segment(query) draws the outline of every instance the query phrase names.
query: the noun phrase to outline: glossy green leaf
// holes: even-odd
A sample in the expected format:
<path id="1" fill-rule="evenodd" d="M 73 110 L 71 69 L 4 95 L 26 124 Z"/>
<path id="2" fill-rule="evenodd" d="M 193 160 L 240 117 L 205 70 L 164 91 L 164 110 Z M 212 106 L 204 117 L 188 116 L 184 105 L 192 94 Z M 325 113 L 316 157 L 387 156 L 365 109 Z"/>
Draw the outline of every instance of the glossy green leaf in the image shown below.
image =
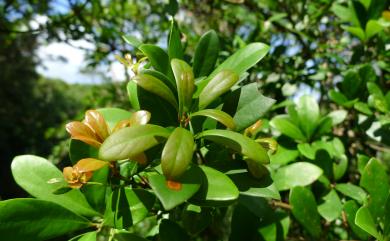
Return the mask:
<path id="1" fill-rule="evenodd" d="M 257 83 L 252 83 L 235 90 L 227 96 L 224 100 L 224 104 L 222 110 L 226 112 L 232 116 L 236 125 L 236 130 L 239 131 L 250 126 L 260 119 L 271 107 L 275 102 L 275 100 L 264 96 L 259 92 Z"/>
<path id="2" fill-rule="evenodd" d="M 0 233 L 1 239 L 9 241 L 17 241 L 26 240 L 43 241 L 79 230 L 87 228 L 91 226 L 91 223 L 86 219 L 73 213 L 68 209 L 49 201 L 26 198 L 24 199 L 13 199 L 0 202 Z"/>
<path id="3" fill-rule="evenodd" d="M 201 188 L 197 193 L 191 200 L 191 202 L 201 206 L 219 206 L 228 205 L 238 198 L 239 194 L 239 191 L 236 186 L 233 182 L 228 176 L 221 172 L 213 168 L 206 166 L 202 165 L 198 167 L 200 167 L 202 171 L 203 175 L 203 179 Z"/>
<path id="4" fill-rule="evenodd" d="M 175 77 L 178 95 L 179 103 L 179 113 L 187 112 L 190 110 L 192 102 L 192 96 L 195 90 L 194 77 L 192 69 L 185 61 L 178 59 L 172 59 L 171 64 L 172 69 Z"/>
<path id="5" fill-rule="evenodd" d="M 352 200 L 345 202 L 343 209 L 345 213 L 346 218 L 349 226 L 353 232 L 355 234 L 362 240 L 367 240 L 368 238 L 368 234 L 363 230 L 360 227 L 356 226 L 355 222 L 356 212 L 358 211 L 359 207 L 356 203 L 356 202 Z"/>
<path id="6" fill-rule="evenodd" d="M 231 130 L 234 130 L 235 128 L 235 124 L 233 118 L 228 114 L 227 113 L 217 109 L 204 109 L 191 114 L 190 116 L 191 118 L 197 116 L 203 116 L 211 118 L 221 123 Z"/>
<path id="7" fill-rule="evenodd" d="M 270 163 L 272 164 L 281 165 L 285 165 L 296 160 L 299 155 L 299 150 L 287 148 L 279 144 L 276 153 L 270 156 Z"/>
<path id="8" fill-rule="evenodd" d="M 382 220 L 384 213 L 385 203 L 390 189 L 389 180 L 386 171 L 385 166 L 380 163 L 376 158 L 372 158 L 365 167 L 360 180 L 360 186 L 364 188 L 368 192 L 370 196 L 368 203 L 368 208 L 374 220 Z"/>
<path id="9" fill-rule="evenodd" d="M 201 185 L 202 178 L 202 174 L 199 168 L 195 166 L 193 166 L 182 175 L 177 181 L 177 183 L 180 183 L 178 188 L 174 189 L 168 187 L 167 180 L 163 175 L 156 173 L 149 173 L 147 177 L 150 185 L 156 195 L 161 202 L 165 210 L 170 210 L 179 205 L 183 203 L 193 196 L 199 189 Z"/>
<path id="10" fill-rule="evenodd" d="M 170 59 L 176 58 L 178 59 L 182 59 L 183 57 L 183 48 L 182 48 L 180 32 L 177 22 L 173 20 L 171 20 L 171 26 L 168 41 L 168 54 Z"/>
<path id="11" fill-rule="evenodd" d="M 226 69 L 227 70 L 223 70 L 214 76 L 208 83 L 200 93 L 199 96 L 199 109 L 203 109 L 206 107 L 222 94 L 226 92 L 239 80 L 239 76 L 234 72 Z"/>
<path id="12" fill-rule="evenodd" d="M 142 42 L 140 40 L 133 36 L 122 36 L 122 37 L 124 41 L 132 46 L 133 46 L 137 48 L 142 45 Z"/>
<path id="13" fill-rule="evenodd" d="M 185 231 L 180 226 L 180 225 L 173 221 L 167 219 L 163 219 L 160 224 L 159 229 L 159 240 L 162 241 L 184 241 L 189 240 L 189 237 Z"/>
<path id="14" fill-rule="evenodd" d="M 14 158 L 11 165 L 12 174 L 17 184 L 25 190 L 31 195 L 40 199 L 50 201 L 58 204 L 78 214 L 90 217 L 99 215 L 89 204 L 81 192 L 75 189 L 66 193 L 58 195 L 52 193 L 59 188 L 64 186 L 64 182 L 48 184 L 48 181 L 54 178 L 61 180 L 63 180 L 63 176 L 61 171 L 55 167 L 52 163 L 45 159 L 40 157 L 29 155 L 22 155 Z"/>
<path id="15" fill-rule="evenodd" d="M 258 63 L 267 53 L 269 49 L 269 46 L 265 44 L 257 42 L 258 43 L 252 43 L 239 50 L 232 55 L 221 64 L 209 75 L 208 79 L 212 80 L 211 79 L 219 73 L 224 70 L 230 70 L 235 72 L 239 76 Z"/>
<path id="16" fill-rule="evenodd" d="M 164 74 L 160 72 L 153 69 L 143 69 L 141 72 L 141 74 L 145 74 L 150 75 L 162 81 L 165 85 L 169 87 L 172 92 L 172 93 L 176 93 L 176 83 L 175 81 Z"/>
<path id="17" fill-rule="evenodd" d="M 206 76 L 211 73 L 211 72 L 214 67 L 218 57 L 219 49 L 219 40 L 218 36 L 214 30 L 210 30 L 203 35 L 199 41 L 196 47 L 193 62 L 193 69 L 195 77 Z"/>
<path id="18" fill-rule="evenodd" d="M 166 129 L 162 127 L 155 125 L 148 124 L 136 126 L 123 128 L 114 133 L 107 138 L 104 142 L 100 148 L 99 153 L 99 157 L 101 160 L 110 161 L 126 159 L 137 155 L 164 141 L 169 136 L 170 132 Z"/>
<path id="19" fill-rule="evenodd" d="M 339 162 L 333 162 L 333 174 L 334 178 L 336 181 L 342 178 L 346 173 L 348 169 L 348 161 L 346 156 L 344 154 L 339 160 Z"/>
<path id="20" fill-rule="evenodd" d="M 311 160 L 314 160 L 315 158 L 316 150 L 317 152 L 316 148 L 315 148 L 308 143 L 301 143 L 297 145 L 297 148 L 302 155 Z"/>
<path id="21" fill-rule="evenodd" d="M 166 100 L 174 107 L 177 108 L 178 105 L 176 99 L 174 95 L 168 86 L 167 86 L 160 80 L 151 75 L 145 74 L 139 74 L 131 80 L 138 84 L 137 85 L 146 90 L 152 93 L 157 95 Z"/>
<path id="22" fill-rule="evenodd" d="M 194 138 L 191 132 L 183 128 L 177 127 L 171 134 L 168 139 L 166 143 L 162 152 L 161 159 L 161 165 L 163 173 L 168 180 L 175 180 L 181 176 L 187 169 L 191 162 L 193 154 L 195 147 Z"/>
<path id="23" fill-rule="evenodd" d="M 373 113 L 370 108 L 368 104 L 363 102 L 358 102 L 354 104 L 354 108 L 359 111 L 367 115 L 372 115 Z"/>
<path id="24" fill-rule="evenodd" d="M 319 167 L 313 164 L 306 162 L 298 162 L 279 168 L 273 176 L 273 181 L 274 179 L 275 184 L 279 191 L 286 190 L 290 189 L 296 186 L 305 186 L 310 184 L 317 180 L 321 176 L 323 172 Z"/>
<path id="25" fill-rule="evenodd" d="M 269 158 L 264 148 L 253 140 L 241 134 L 232 131 L 215 129 L 216 130 L 207 130 L 202 132 L 196 137 L 197 139 L 202 138 L 224 145 L 240 153 L 246 157 L 255 161 L 265 164 L 269 163 Z"/>
<path id="26" fill-rule="evenodd" d="M 259 197 L 270 198 L 280 200 L 280 195 L 277 189 L 269 175 L 259 179 L 253 177 L 244 169 L 239 170 L 235 170 L 227 173 L 228 177 L 232 180 L 237 187 L 241 195 L 245 195 Z"/>
<path id="27" fill-rule="evenodd" d="M 314 238 L 319 238 L 321 234 L 321 228 L 320 217 L 317 211 L 317 207 L 316 203 L 315 198 L 312 192 L 304 187 L 297 186 L 292 189 L 290 193 L 289 201 L 292 208 L 292 214 Z"/>
<path id="28" fill-rule="evenodd" d="M 273 118 L 270 123 L 271 125 L 283 134 L 287 136 L 296 140 L 304 141 L 307 139 L 306 138 L 301 131 L 287 116 L 283 115 L 280 115 Z"/>
<path id="29" fill-rule="evenodd" d="M 169 63 L 169 57 L 167 53 L 162 49 L 159 47 L 155 45 L 149 44 L 143 44 L 139 46 L 139 48 L 148 58 L 151 64 L 154 68 L 156 70 L 161 72 L 169 77 L 171 75 L 171 71 Z"/>
<path id="30" fill-rule="evenodd" d="M 134 189 L 121 187 L 113 191 L 111 195 L 107 204 L 104 216 L 104 225 L 116 228 L 117 229 L 126 229 L 139 222 L 146 218 L 150 210 L 153 206 L 156 200 L 154 195 L 143 189 Z"/>
<path id="31" fill-rule="evenodd" d="M 342 210 L 343 210 L 343 206 L 339 197 L 336 192 L 337 191 L 331 190 L 328 194 L 321 198 L 325 201 L 322 204 L 318 205 L 318 211 L 321 216 L 326 220 L 329 222 L 331 222 L 340 217 Z"/>
<path id="32" fill-rule="evenodd" d="M 96 241 L 97 237 L 97 232 L 93 231 L 95 232 L 89 232 L 75 237 L 69 240 L 70 241 Z"/>
<path id="33" fill-rule="evenodd" d="M 341 184 L 336 184 L 335 189 L 346 196 L 356 200 L 357 201 L 361 204 L 362 204 L 366 201 L 367 197 L 367 193 L 360 187 L 350 183 L 339 183 Z"/>
<path id="34" fill-rule="evenodd" d="M 308 138 L 310 138 L 315 130 L 317 125 L 317 121 L 319 120 L 319 107 L 317 102 L 313 96 L 305 95 L 299 99 L 299 100 L 296 106 L 297 114 L 298 112 L 299 124 L 300 128 L 306 136 Z"/>
<path id="35" fill-rule="evenodd" d="M 380 241 L 383 240 L 382 237 L 382 235 L 378 232 L 377 227 L 373 218 L 371 214 L 369 209 L 365 206 L 364 206 L 360 208 L 359 209 L 356 213 L 355 222 L 356 225 L 368 233 L 373 236 L 378 240 Z"/>

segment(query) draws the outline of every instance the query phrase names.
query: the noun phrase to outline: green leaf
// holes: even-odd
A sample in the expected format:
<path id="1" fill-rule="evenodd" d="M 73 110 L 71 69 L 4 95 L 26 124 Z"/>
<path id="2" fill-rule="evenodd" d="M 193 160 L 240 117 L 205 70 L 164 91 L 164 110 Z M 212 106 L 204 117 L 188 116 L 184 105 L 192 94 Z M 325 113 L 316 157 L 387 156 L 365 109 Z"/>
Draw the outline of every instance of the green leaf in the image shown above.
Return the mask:
<path id="1" fill-rule="evenodd" d="M 363 29 L 359 27 L 345 26 L 344 25 L 340 27 L 344 28 L 343 29 L 349 32 L 357 37 L 362 41 L 365 41 L 366 40 L 366 36 L 364 31 Z"/>
<path id="2" fill-rule="evenodd" d="M 160 224 L 159 229 L 159 240 L 162 241 L 184 241 L 189 240 L 189 237 L 185 231 L 178 224 L 173 221 L 167 219 L 163 219 Z"/>
<path id="3" fill-rule="evenodd" d="M 215 75 L 208 83 L 200 93 L 199 96 L 199 109 L 203 109 L 206 107 L 221 95 L 228 91 L 239 79 L 239 76 L 234 72 L 230 70 L 222 70 L 222 71 Z"/>
<path id="4" fill-rule="evenodd" d="M 210 30 L 203 35 L 199 41 L 196 47 L 193 62 L 193 69 L 195 77 L 206 76 L 211 73 L 211 72 L 214 67 L 218 57 L 219 49 L 219 40 L 218 36 L 214 30 Z"/>
<path id="5" fill-rule="evenodd" d="M 221 123 L 231 130 L 234 130 L 235 128 L 235 124 L 233 118 L 228 114 L 227 113 L 217 109 L 204 109 L 191 114 L 190 116 L 191 118 L 197 116 L 205 116 L 213 119 Z"/>
<path id="6" fill-rule="evenodd" d="M 355 222 L 356 225 L 368 233 L 373 236 L 378 240 L 381 241 L 382 239 L 383 241 L 382 236 L 378 231 L 374 220 L 371 214 L 369 209 L 365 206 L 364 206 L 360 208 L 359 209 L 356 213 Z"/>
<path id="7" fill-rule="evenodd" d="M 147 179 L 148 177 L 149 184 L 162 204 L 165 210 L 170 210 L 186 201 L 194 195 L 199 189 L 201 185 L 201 172 L 199 168 L 195 166 L 193 166 L 182 175 L 176 182 L 180 184 L 179 188 L 175 189 L 168 187 L 166 178 L 162 175 L 157 173 L 148 173 Z"/>
<path id="8" fill-rule="evenodd" d="M 138 98 L 138 92 L 137 90 L 138 86 L 135 82 L 131 81 L 129 82 L 128 83 L 126 87 L 127 89 L 127 95 L 128 93 L 130 103 L 132 108 L 137 111 L 137 110 L 141 110 L 140 105 Z"/>
<path id="9" fill-rule="evenodd" d="M 290 149 L 283 146 L 279 144 L 277 150 L 274 154 L 270 156 L 270 163 L 273 164 L 279 165 L 283 165 L 287 164 L 296 160 L 299 155 L 298 149 L 297 151 L 294 147 L 294 149 Z"/>
<path id="10" fill-rule="evenodd" d="M 108 202 L 106 208 L 104 216 L 104 225 L 116 228 L 117 229 L 126 229 L 139 222 L 146 218 L 154 204 L 156 199 L 154 195 L 147 191 L 143 189 L 134 189 L 121 187 L 112 192 Z"/>
<path id="11" fill-rule="evenodd" d="M 48 201 L 26 198 L 24 199 L 13 199 L 0 202 L 0 235 L 3 240 L 12 241 L 31 240 L 38 241 L 51 239 L 66 234 L 90 227 L 91 223 L 86 219 L 55 203 Z"/>
<path id="12" fill-rule="evenodd" d="M 228 177 L 232 180 L 237 187 L 241 195 L 269 198 L 280 200 L 281 198 L 279 193 L 277 189 L 269 175 L 259 179 L 253 177 L 244 169 L 239 170 L 235 170 L 227 173 Z"/>
<path id="13" fill-rule="evenodd" d="M 162 170 L 165 176 L 169 180 L 175 180 L 181 176 L 187 169 L 191 162 L 193 154 L 195 147 L 194 138 L 191 132 L 181 127 L 177 127 L 172 133 L 169 137 L 166 143 L 162 152 L 161 160 L 161 164 Z"/>
<path id="14" fill-rule="evenodd" d="M 25 190 L 31 195 L 38 198 L 56 203 L 78 214 L 90 217 L 99 215 L 99 213 L 92 209 L 83 195 L 80 191 L 75 189 L 66 193 L 58 195 L 53 194 L 57 189 L 64 186 L 64 182 L 48 184 L 48 181 L 54 178 L 61 180 L 64 180 L 62 172 L 58 169 L 50 162 L 43 158 L 30 155 L 22 155 L 14 158 L 11 165 L 12 174 L 17 184 Z"/>
<path id="15" fill-rule="evenodd" d="M 342 93 L 334 90 L 330 90 L 329 93 L 329 98 L 335 102 L 336 103 L 340 105 L 344 106 L 345 103 L 349 101 L 348 100 L 346 96 Z"/>
<path id="16" fill-rule="evenodd" d="M 233 201 L 237 199 L 239 195 L 239 192 L 236 186 L 233 182 L 228 176 L 223 173 L 216 170 L 208 166 L 200 165 L 200 167 L 203 173 L 203 178 L 202 185 L 200 189 L 197 193 L 190 201 L 200 206 L 226 206 L 230 205 Z"/>
<path id="17" fill-rule="evenodd" d="M 367 240 L 368 238 L 368 234 L 363 230 L 360 227 L 356 226 L 355 222 L 356 212 L 358 211 L 359 207 L 356 203 L 356 202 L 352 200 L 345 202 L 343 209 L 345 213 L 346 218 L 349 226 L 352 230 L 354 234 L 355 234 L 362 240 Z"/>
<path id="18" fill-rule="evenodd" d="M 169 2 L 166 6 L 165 4 L 164 12 L 165 11 L 171 15 L 173 17 L 178 12 L 179 8 L 179 6 L 177 0 L 169 0 Z"/>
<path id="19" fill-rule="evenodd" d="M 265 44 L 257 42 L 258 43 L 252 43 L 239 50 L 232 55 L 221 64 L 209 75 L 208 79 L 210 80 L 216 76 L 219 73 L 224 70 L 230 70 L 235 72 L 239 76 L 258 63 L 267 53 L 269 49 L 269 46 Z"/>
<path id="20" fill-rule="evenodd" d="M 115 108 L 111 107 L 109 108 L 100 108 L 96 110 L 101 114 L 102 114 L 110 129 L 113 129 L 117 123 L 123 120 L 130 119 L 133 113 L 119 108 Z"/>
<path id="21" fill-rule="evenodd" d="M 292 208 L 292 214 L 314 238 L 319 238 L 321 234 L 321 229 L 320 216 L 318 215 L 316 202 L 313 193 L 309 190 L 303 187 L 297 186 L 292 189 L 290 193 L 289 201 Z"/>
<path id="22" fill-rule="evenodd" d="M 317 122 L 319 118 L 319 107 L 317 102 L 314 97 L 307 95 L 303 95 L 299 100 L 296 106 L 296 110 L 298 115 L 300 129 L 303 130 L 303 131 L 307 138 L 310 138 L 316 128 Z"/>
<path id="23" fill-rule="evenodd" d="M 171 21 L 171 25 L 168 42 L 168 54 L 170 59 L 172 60 L 173 58 L 182 59 L 183 57 L 183 50 L 181 42 L 181 38 L 180 34 L 181 34 L 177 24 L 177 22 L 172 19 Z"/>
<path id="24" fill-rule="evenodd" d="M 271 107 L 275 102 L 275 100 L 264 96 L 259 92 L 258 88 L 257 83 L 251 83 L 240 88 L 234 91 L 225 98 L 224 104 L 222 110 L 233 116 L 234 121 L 236 125 L 236 130 L 239 131 L 253 124 L 261 118 Z"/>
<path id="25" fill-rule="evenodd" d="M 177 89 L 179 102 L 179 112 L 180 116 L 183 112 L 187 112 L 190 110 L 192 102 L 192 96 L 195 90 L 194 77 L 191 67 L 184 61 L 179 59 L 172 59 L 171 64 L 174 74 L 176 82 Z"/>
<path id="26" fill-rule="evenodd" d="M 157 95 L 166 100 L 174 107 L 177 108 L 178 106 L 175 96 L 172 92 L 170 88 L 166 85 L 159 79 L 151 75 L 145 74 L 139 74 L 133 78 L 132 81 L 133 81 L 138 84 L 137 85 L 146 90 L 152 93 Z"/>
<path id="27" fill-rule="evenodd" d="M 211 225 L 211 224 L 213 220 L 212 209 L 211 211 L 208 207 L 202 209 L 201 207 L 190 204 L 183 211 L 181 218 L 183 226 L 190 235 L 197 235 Z"/>
<path id="28" fill-rule="evenodd" d="M 270 124 L 279 131 L 283 134 L 293 139 L 301 141 L 305 141 L 307 139 L 306 138 L 301 131 L 298 126 L 297 126 L 285 115 L 278 115 L 271 120 Z"/>
<path id="29" fill-rule="evenodd" d="M 383 30 L 383 26 L 376 20 L 375 20 L 372 19 L 367 22 L 365 31 L 367 39 L 369 39 L 379 33 Z"/>
<path id="30" fill-rule="evenodd" d="M 297 145 L 297 148 L 302 155 L 311 160 L 313 160 L 315 159 L 316 151 L 317 151 L 316 148 L 315 148 L 308 143 L 301 143 Z"/>
<path id="31" fill-rule="evenodd" d="M 354 104 L 354 108 L 359 111 L 363 113 L 364 114 L 368 115 L 372 115 L 373 113 L 370 109 L 368 104 L 363 102 L 358 102 Z"/>
<path id="32" fill-rule="evenodd" d="M 148 58 L 151 64 L 154 68 L 156 70 L 168 76 L 168 77 L 172 76 L 171 67 L 170 69 L 169 61 L 169 57 L 167 53 L 164 50 L 157 46 L 150 44 L 143 44 L 139 46 L 139 48 Z"/>
<path id="33" fill-rule="evenodd" d="M 326 115 L 332 119 L 332 125 L 334 126 L 339 124 L 343 122 L 345 119 L 348 113 L 347 111 L 343 110 L 336 110 L 331 112 L 328 115 Z"/>
<path id="34" fill-rule="evenodd" d="M 389 192 L 385 206 L 384 222 L 384 226 L 383 228 L 385 240 L 390 238 L 390 194 Z"/>
<path id="35" fill-rule="evenodd" d="M 250 160 L 260 164 L 265 164 L 269 163 L 269 158 L 264 148 L 253 140 L 241 134 L 232 131 L 226 130 L 220 130 L 216 129 L 214 130 L 207 130 L 202 132 L 197 135 L 196 139 L 202 138 L 224 145 L 243 155 L 249 160 L 247 160 L 248 167 L 251 163 Z M 252 175 L 259 178 L 259 175 L 250 170 Z"/>
<path id="36" fill-rule="evenodd" d="M 174 80 L 170 78 L 169 78 L 164 74 L 160 72 L 153 69 L 143 69 L 141 72 L 141 74 L 145 74 L 150 75 L 162 81 L 165 85 L 169 87 L 172 92 L 172 93 L 176 94 L 176 84 Z"/>
<path id="37" fill-rule="evenodd" d="M 128 231 L 120 230 L 122 231 L 118 231 L 114 234 L 113 241 L 148 241 L 148 239 L 143 239 L 145 238 L 140 237 L 135 234 L 127 232 Z"/>
<path id="38" fill-rule="evenodd" d="M 95 232 L 89 232 L 75 237 L 69 240 L 70 241 L 96 241 L 97 236 L 97 232 L 93 231 Z"/>
<path id="39" fill-rule="evenodd" d="M 331 190 L 327 195 L 323 197 L 324 203 L 323 203 L 318 206 L 318 210 L 319 214 L 329 222 L 331 222 L 338 218 L 340 216 L 343 209 L 343 206 L 339 197 L 336 192 L 337 191 Z"/>
<path id="40" fill-rule="evenodd" d="M 134 36 L 122 36 L 122 39 L 127 43 L 130 45 L 136 47 L 134 48 L 139 48 L 139 46 L 141 46 L 143 44 L 142 41 L 141 41 Z"/>
<path id="41" fill-rule="evenodd" d="M 117 131 L 108 137 L 104 142 L 100 148 L 99 153 L 99 159 L 107 161 L 112 161 L 126 159 L 137 155 L 159 144 L 169 136 L 170 132 L 166 129 L 162 127 L 155 125 L 147 124 L 145 125 L 141 125 L 123 128 Z"/>
<path id="42" fill-rule="evenodd" d="M 319 167 L 313 164 L 306 162 L 298 162 L 279 168 L 273 176 L 273 181 L 274 179 L 275 184 L 279 191 L 286 190 L 290 189 L 296 186 L 305 186 L 310 184 L 317 180 L 321 176 L 323 172 Z"/>
<path id="43" fill-rule="evenodd" d="M 347 196 L 357 201 L 361 204 L 363 204 L 367 199 L 367 194 L 363 189 L 358 186 L 354 185 L 350 183 L 339 183 L 341 184 L 336 184 L 335 189 L 346 196 Z"/>
<path id="44" fill-rule="evenodd" d="M 385 166 L 380 163 L 376 158 L 372 158 L 365 167 L 360 180 L 360 186 L 364 188 L 368 192 L 370 196 L 367 208 L 369 209 L 374 220 L 382 220 L 385 210 L 384 211 L 386 199 L 389 193 L 390 188 L 389 181 L 386 171 Z"/>

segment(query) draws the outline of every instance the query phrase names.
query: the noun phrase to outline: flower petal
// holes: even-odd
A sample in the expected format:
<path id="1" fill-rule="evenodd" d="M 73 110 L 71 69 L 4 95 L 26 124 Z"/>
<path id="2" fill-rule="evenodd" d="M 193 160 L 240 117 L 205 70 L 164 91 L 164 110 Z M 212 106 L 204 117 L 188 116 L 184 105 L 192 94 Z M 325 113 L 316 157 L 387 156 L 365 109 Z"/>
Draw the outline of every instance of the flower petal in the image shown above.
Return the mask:
<path id="1" fill-rule="evenodd" d="M 85 173 L 95 171 L 104 167 L 105 165 L 106 167 L 109 163 L 107 162 L 92 158 L 86 158 L 79 160 L 74 166 L 74 168 L 77 168 L 78 172 L 83 173 Z"/>
<path id="2" fill-rule="evenodd" d="M 94 110 L 88 110 L 85 115 L 84 123 L 90 127 L 94 131 L 101 142 L 103 142 L 109 135 L 109 129 L 107 124 L 104 118 L 98 111 Z"/>

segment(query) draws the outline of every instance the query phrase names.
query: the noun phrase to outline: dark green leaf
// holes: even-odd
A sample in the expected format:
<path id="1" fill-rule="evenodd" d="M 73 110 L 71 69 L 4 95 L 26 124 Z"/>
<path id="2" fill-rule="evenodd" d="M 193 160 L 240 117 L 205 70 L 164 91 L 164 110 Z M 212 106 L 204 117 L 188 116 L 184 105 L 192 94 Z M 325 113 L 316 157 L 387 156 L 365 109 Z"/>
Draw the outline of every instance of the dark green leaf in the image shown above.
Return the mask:
<path id="1" fill-rule="evenodd" d="M 148 239 L 143 239 L 145 238 L 140 237 L 135 234 L 127 232 L 127 231 L 122 230 L 120 231 L 119 231 L 114 234 L 113 241 L 148 241 Z"/>
<path id="2" fill-rule="evenodd" d="M 160 47 L 150 44 L 143 44 L 139 46 L 139 48 L 148 58 L 151 63 L 151 64 L 156 70 L 161 72 L 169 77 L 172 76 L 171 68 L 170 67 L 169 63 L 170 63 L 168 54 L 162 49 Z"/>
<path id="3" fill-rule="evenodd" d="M 160 143 L 168 137 L 170 133 L 167 129 L 156 125 L 146 124 L 147 125 L 142 125 L 123 128 L 117 131 L 108 137 L 104 142 L 100 148 L 99 153 L 99 158 L 102 160 L 110 161 L 126 159 L 137 155 L 143 152 Z"/>
<path id="4" fill-rule="evenodd" d="M 306 230 L 310 233 L 310 235 L 316 238 L 319 238 L 321 234 L 321 227 L 320 218 L 317 211 L 317 207 L 316 203 L 315 198 L 311 191 L 303 187 L 296 186 L 291 190 L 289 200 L 292 207 L 292 213 L 299 223 L 301 223 Z"/>
<path id="5" fill-rule="evenodd" d="M 46 159 L 40 157 L 29 155 L 16 156 L 11 165 L 12 173 L 16 182 L 31 195 L 38 198 L 56 203 L 78 214 L 90 217 L 100 215 L 96 211 L 92 209 L 83 195 L 80 191 L 75 189 L 66 193 L 57 195 L 52 193 L 57 189 L 64 186 L 64 182 L 48 184 L 48 181 L 54 178 L 61 180 L 64 180 L 62 172 Z"/>
<path id="6" fill-rule="evenodd" d="M 32 240 L 37 241 L 46 240 L 73 232 L 78 230 L 87 228 L 91 226 L 91 223 L 86 219 L 57 204 L 47 201 L 27 198 L 25 199 L 13 199 L 0 202 L 0 235 L 3 240 L 11 241 Z"/>
<path id="7" fill-rule="evenodd" d="M 176 223 L 172 221 L 167 219 L 163 219 L 159 227 L 159 240 L 162 241 L 186 241 L 190 240 L 189 237 L 185 231 Z"/>
<path id="8" fill-rule="evenodd" d="M 175 58 L 180 59 L 184 58 L 183 57 L 183 50 L 181 42 L 181 38 L 180 34 L 181 34 L 176 21 L 172 20 L 171 22 L 171 26 L 169 35 L 168 44 L 168 53 L 169 57 L 171 60 Z"/>
<path id="9" fill-rule="evenodd" d="M 211 72 L 214 67 L 218 57 L 219 49 L 219 41 L 218 36 L 214 30 L 210 30 L 202 36 L 197 45 L 195 51 L 193 62 L 193 69 L 195 77 L 206 76 L 211 73 Z"/>

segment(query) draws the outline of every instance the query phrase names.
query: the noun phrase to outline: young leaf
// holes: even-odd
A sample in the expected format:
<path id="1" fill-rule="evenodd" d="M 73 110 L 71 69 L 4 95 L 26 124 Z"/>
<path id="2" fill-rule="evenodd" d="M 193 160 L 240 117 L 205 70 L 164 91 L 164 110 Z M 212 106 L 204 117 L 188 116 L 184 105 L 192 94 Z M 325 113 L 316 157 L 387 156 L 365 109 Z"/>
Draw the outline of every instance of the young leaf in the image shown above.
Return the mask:
<path id="1" fill-rule="evenodd" d="M 40 157 L 29 155 L 22 155 L 14 158 L 11 165 L 12 174 L 17 184 L 19 185 L 31 195 L 40 199 L 50 201 L 58 204 L 78 214 L 90 217 L 100 215 L 96 211 L 92 209 L 83 195 L 80 191 L 75 189 L 66 193 L 58 195 L 53 194 L 54 191 L 63 186 L 64 182 L 51 184 L 47 183 L 50 179 L 57 178 L 60 180 L 64 180 L 62 172 L 46 159 Z"/>
<path id="2" fill-rule="evenodd" d="M 321 176 L 323 172 L 319 167 L 313 164 L 306 162 L 298 162 L 283 167 L 278 169 L 276 173 L 272 176 L 275 184 L 279 191 L 287 190 L 296 186 L 305 186 L 310 184 L 317 180 Z"/>
<path id="3" fill-rule="evenodd" d="M 373 236 L 378 240 L 381 241 L 382 239 L 383 241 L 382 236 L 378 231 L 374 220 L 371 214 L 369 209 L 365 206 L 362 206 L 356 213 L 355 221 L 356 225 L 368 233 Z"/>
<path id="4" fill-rule="evenodd" d="M 158 79 L 153 76 L 146 74 L 139 74 L 131 80 L 138 84 L 137 85 L 150 92 L 157 95 L 166 100 L 174 107 L 177 108 L 178 105 L 176 99 L 174 95 L 168 86 L 165 85 L 162 81 Z"/>
<path id="5" fill-rule="evenodd" d="M 213 119 L 221 123 L 231 130 L 234 130 L 235 128 L 235 124 L 233 118 L 228 114 L 227 113 L 217 109 L 204 109 L 191 114 L 191 118 L 197 116 L 205 116 Z"/>
<path id="6" fill-rule="evenodd" d="M 187 169 L 191 162 L 194 150 L 195 145 L 194 140 L 192 133 L 185 129 L 178 126 L 171 134 L 168 139 L 166 143 L 162 152 L 161 160 L 161 164 L 162 170 L 165 176 L 169 180 L 175 180 L 181 176 Z"/>
<path id="7" fill-rule="evenodd" d="M 99 159 L 107 161 L 112 161 L 126 159 L 137 155 L 145 151 L 158 144 L 163 140 L 169 136 L 170 132 L 166 129 L 162 127 L 155 125 L 148 124 L 144 125 L 140 125 L 121 129 L 111 135 L 106 139 L 102 145 L 99 150 Z"/>
<path id="8" fill-rule="evenodd" d="M 91 226 L 91 223 L 86 219 L 70 211 L 70 210 L 52 202 L 36 199 L 25 198 L 21 199 L 13 199 L 0 202 L 0 232 L 2 240 L 13 241 L 29 240 L 40 241 L 47 240 L 79 230 L 87 228 Z"/>
<path id="9" fill-rule="evenodd" d="M 134 36 L 122 36 L 122 39 L 127 43 L 130 45 L 134 46 L 135 48 L 139 48 L 140 45 L 141 47 L 142 43 L 142 42 Z"/>
<path id="10" fill-rule="evenodd" d="M 195 88 L 194 81 L 194 76 L 191 68 L 185 61 L 178 59 L 172 59 L 171 64 L 175 77 L 178 94 L 179 104 L 179 112 L 180 116 L 183 112 L 187 112 L 190 110 L 192 101 L 192 96 L 194 92 Z"/>
<path id="11" fill-rule="evenodd" d="M 167 53 L 164 50 L 157 46 L 150 44 L 143 44 L 139 46 L 139 48 L 148 58 L 152 66 L 158 71 L 168 76 L 169 78 L 171 75 L 171 70 L 169 64 L 169 57 Z"/>
<path id="12" fill-rule="evenodd" d="M 262 146 L 251 139 L 238 133 L 232 131 L 215 129 L 216 130 L 207 130 L 202 132 L 196 137 L 197 139 L 202 138 L 224 145 L 228 147 L 250 159 L 260 163 L 265 164 L 269 163 L 269 158 L 266 152 Z"/>
<path id="13" fill-rule="evenodd" d="M 168 44 L 168 54 L 170 59 L 172 60 L 173 58 L 182 59 L 183 57 L 183 50 L 181 42 L 181 38 L 180 34 L 181 34 L 176 21 L 172 20 L 171 22 L 171 26 L 169 35 Z"/>
<path id="14" fill-rule="evenodd" d="M 199 98 L 199 109 L 203 109 L 206 107 L 219 96 L 226 92 L 238 81 L 239 77 L 236 73 L 230 70 L 222 70 L 222 71 L 215 75 L 208 83 L 200 93 Z"/>
<path id="15" fill-rule="evenodd" d="M 299 223 L 301 223 L 308 232 L 315 238 L 319 238 L 321 234 L 321 227 L 320 218 L 317 211 L 317 207 L 316 203 L 315 198 L 312 192 L 304 187 L 297 186 L 292 189 L 290 193 L 289 201 L 292 206 L 292 213 Z"/>
<path id="16" fill-rule="evenodd" d="M 219 40 L 218 36 L 214 30 L 210 30 L 202 36 L 197 45 L 195 51 L 193 63 L 193 69 L 195 77 L 207 76 L 211 72 L 214 67 L 218 57 L 219 49 Z"/>

